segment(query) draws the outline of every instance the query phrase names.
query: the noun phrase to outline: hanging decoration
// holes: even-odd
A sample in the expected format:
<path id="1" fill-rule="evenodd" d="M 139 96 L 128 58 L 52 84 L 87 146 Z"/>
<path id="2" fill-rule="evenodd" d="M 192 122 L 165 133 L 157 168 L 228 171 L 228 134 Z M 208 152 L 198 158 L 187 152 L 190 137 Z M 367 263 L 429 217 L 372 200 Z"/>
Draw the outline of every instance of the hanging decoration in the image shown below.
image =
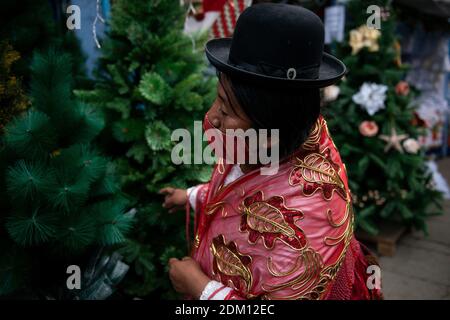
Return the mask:
<path id="1" fill-rule="evenodd" d="M 366 48 L 371 52 L 377 52 L 379 49 L 378 39 L 382 33 L 377 29 L 368 28 L 366 25 L 363 25 L 358 28 L 350 31 L 350 39 L 349 44 L 352 49 L 352 55 L 357 54 L 361 49 Z"/>
<path id="2" fill-rule="evenodd" d="M 386 145 L 384 149 L 384 152 L 386 152 L 393 148 L 400 152 L 400 153 L 404 153 L 401 142 L 409 137 L 408 136 L 407 134 L 397 134 L 396 129 L 394 126 L 391 130 L 391 134 L 389 135 L 379 135 L 380 139 L 386 142 Z"/>
<path id="3" fill-rule="evenodd" d="M 362 135 L 366 137 L 372 137 L 374 136 L 378 133 L 379 129 L 377 124 L 373 121 L 363 121 L 359 126 L 359 130 L 361 134 Z"/>
<path id="4" fill-rule="evenodd" d="M 386 85 L 382 85 L 374 83 L 365 82 L 360 88 L 360 90 L 355 94 L 352 97 L 353 102 L 361 106 L 365 110 L 366 110 L 368 114 L 372 116 L 381 109 L 384 109 L 385 107 L 384 103 L 386 98 L 386 93 L 388 88 Z"/>
<path id="5" fill-rule="evenodd" d="M 96 28 L 97 20 L 100 20 L 100 22 L 105 23 L 105 22 L 104 18 L 100 15 L 100 0 L 97 0 L 96 7 L 96 16 L 94 20 L 92 28 L 94 29 L 92 31 L 93 33 L 94 40 L 98 49 L 102 48 L 98 40 L 97 35 Z"/>

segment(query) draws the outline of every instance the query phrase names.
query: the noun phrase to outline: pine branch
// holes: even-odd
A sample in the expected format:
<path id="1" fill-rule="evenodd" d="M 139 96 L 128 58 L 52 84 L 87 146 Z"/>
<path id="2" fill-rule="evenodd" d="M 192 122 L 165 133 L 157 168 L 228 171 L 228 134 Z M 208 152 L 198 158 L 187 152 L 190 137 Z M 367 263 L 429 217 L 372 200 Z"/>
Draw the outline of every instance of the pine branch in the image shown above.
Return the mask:
<path id="1" fill-rule="evenodd" d="M 56 145 L 56 139 L 57 135 L 52 127 L 48 116 L 38 111 L 30 110 L 28 113 L 17 118 L 7 125 L 5 139 L 8 146 L 14 149 L 23 156 L 30 159 L 46 157 L 48 153 L 54 149 Z"/>
<path id="2" fill-rule="evenodd" d="M 132 225 L 133 215 L 129 214 L 125 214 L 125 209 L 127 202 L 123 200 L 109 200 L 97 203 L 91 207 L 91 215 L 97 217 L 99 226 L 98 242 L 103 245 L 112 245 L 124 242 L 125 240 L 125 234 L 130 230 Z"/>
<path id="3" fill-rule="evenodd" d="M 77 144 L 65 149 L 61 150 L 58 155 L 54 156 L 52 161 L 57 168 L 62 171 L 68 172 L 66 175 L 73 177 L 77 176 L 85 178 L 90 182 L 92 182 L 100 178 L 105 171 L 107 166 L 107 162 L 106 158 L 102 157 L 88 145 L 82 144 Z"/>
<path id="4" fill-rule="evenodd" d="M 16 214 L 7 218 L 6 228 L 12 239 L 19 244 L 23 246 L 32 246 L 41 244 L 50 241 L 55 236 L 56 228 L 56 220 L 53 213 L 45 213 L 39 212 L 39 208 L 35 208 L 31 215 L 23 214 Z"/>
<path id="5" fill-rule="evenodd" d="M 20 160 L 13 166 L 8 169 L 6 177 L 6 182 L 8 193 L 15 201 L 31 201 L 36 199 L 38 193 L 43 193 L 48 190 L 53 180 L 52 173 L 47 171 L 43 162 L 37 162 L 31 163 L 24 160 Z"/>
<path id="6" fill-rule="evenodd" d="M 48 200 L 55 209 L 61 210 L 66 213 L 75 210 L 85 202 L 88 196 L 89 188 L 89 180 L 84 177 L 78 176 L 74 177 L 68 173 L 71 171 L 67 168 L 59 168 L 54 170 L 55 180 L 49 189 L 46 195 Z"/>
<path id="7" fill-rule="evenodd" d="M 79 253 L 95 240 L 96 234 L 95 217 L 91 217 L 87 211 L 83 211 L 69 216 L 61 221 L 58 231 L 56 235 L 58 242 L 61 243 L 62 247 L 72 252 Z"/>
<path id="8" fill-rule="evenodd" d="M 70 92 L 72 83 L 71 76 L 72 61 L 70 56 L 53 48 L 43 53 L 35 53 L 31 66 L 32 73 L 31 92 L 33 106 L 53 118 L 57 118 L 67 110 L 70 110 Z"/>
<path id="9" fill-rule="evenodd" d="M 144 74 L 139 85 L 139 91 L 143 96 L 145 98 L 149 101 L 157 105 L 163 105 L 167 104 L 170 100 L 172 96 L 172 90 L 170 87 L 159 74 L 152 72 Z"/>

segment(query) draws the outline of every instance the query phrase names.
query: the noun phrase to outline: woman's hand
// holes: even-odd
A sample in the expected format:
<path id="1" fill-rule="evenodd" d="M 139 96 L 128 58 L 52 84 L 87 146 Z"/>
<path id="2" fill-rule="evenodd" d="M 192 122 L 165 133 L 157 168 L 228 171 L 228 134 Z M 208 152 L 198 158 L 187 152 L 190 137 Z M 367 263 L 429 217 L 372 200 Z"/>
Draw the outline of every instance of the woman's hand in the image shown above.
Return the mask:
<path id="1" fill-rule="evenodd" d="M 159 192 L 160 194 L 164 194 L 165 196 L 164 202 L 162 206 L 167 209 L 169 209 L 169 213 L 172 213 L 176 211 L 184 209 L 184 207 L 187 201 L 188 201 L 187 190 L 183 189 L 178 189 L 170 187 L 165 187 L 167 188 L 162 188 Z"/>
<path id="2" fill-rule="evenodd" d="M 176 258 L 169 259 L 169 276 L 173 286 L 175 290 L 179 293 L 188 295 L 198 300 L 204 289 L 208 283 L 211 279 L 207 275 L 202 272 L 200 265 L 196 261 L 189 257 L 185 257 L 180 260 Z"/>

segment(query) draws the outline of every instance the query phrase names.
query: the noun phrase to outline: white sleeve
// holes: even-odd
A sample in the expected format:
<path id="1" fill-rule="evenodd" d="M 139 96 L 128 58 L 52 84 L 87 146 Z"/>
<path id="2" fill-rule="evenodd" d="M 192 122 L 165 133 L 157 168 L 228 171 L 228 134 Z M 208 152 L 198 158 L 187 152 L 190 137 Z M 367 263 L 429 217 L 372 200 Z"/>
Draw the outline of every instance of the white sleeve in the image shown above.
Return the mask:
<path id="1" fill-rule="evenodd" d="M 201 185 L 197 185 L 199 186 L 194 186 L 187 189 L 188 200 L 190 204 L 190 205 L 193 209 L 195 212 L 196 200 L 197 194 L 199 189 Z"/>
<path id="2" fill-rule="evenodd" d="M 200 300 L 224 300 L 225 298 L 229 293 L 232 289 L 215 280 L 211 280 L 205 287 L 200 297 Z"/>

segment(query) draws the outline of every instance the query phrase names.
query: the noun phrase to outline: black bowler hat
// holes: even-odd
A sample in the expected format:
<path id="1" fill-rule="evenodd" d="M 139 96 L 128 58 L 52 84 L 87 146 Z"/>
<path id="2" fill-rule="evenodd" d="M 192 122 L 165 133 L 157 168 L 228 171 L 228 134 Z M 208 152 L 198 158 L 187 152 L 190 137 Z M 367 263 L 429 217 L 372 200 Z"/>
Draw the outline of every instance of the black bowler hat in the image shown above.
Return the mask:
<path id="1" fill-rule="evenodd" d="M 262 3 L 246 8 L 238 18 L 232 38 L 219 38 L 208 41 L 206 45 L 206 54 L 209 60 L 219 71 L 251 80 L 277 85 L 286 85 L 298 87 L 325 87 L 335 82 L 344 76 L 346 69 L 345 65 L 339 60 L 331 55 L 323 52 L 324 40 L 324 27 L 319 17 L 312 12 L 299 6 L 269 3 Z"/>

